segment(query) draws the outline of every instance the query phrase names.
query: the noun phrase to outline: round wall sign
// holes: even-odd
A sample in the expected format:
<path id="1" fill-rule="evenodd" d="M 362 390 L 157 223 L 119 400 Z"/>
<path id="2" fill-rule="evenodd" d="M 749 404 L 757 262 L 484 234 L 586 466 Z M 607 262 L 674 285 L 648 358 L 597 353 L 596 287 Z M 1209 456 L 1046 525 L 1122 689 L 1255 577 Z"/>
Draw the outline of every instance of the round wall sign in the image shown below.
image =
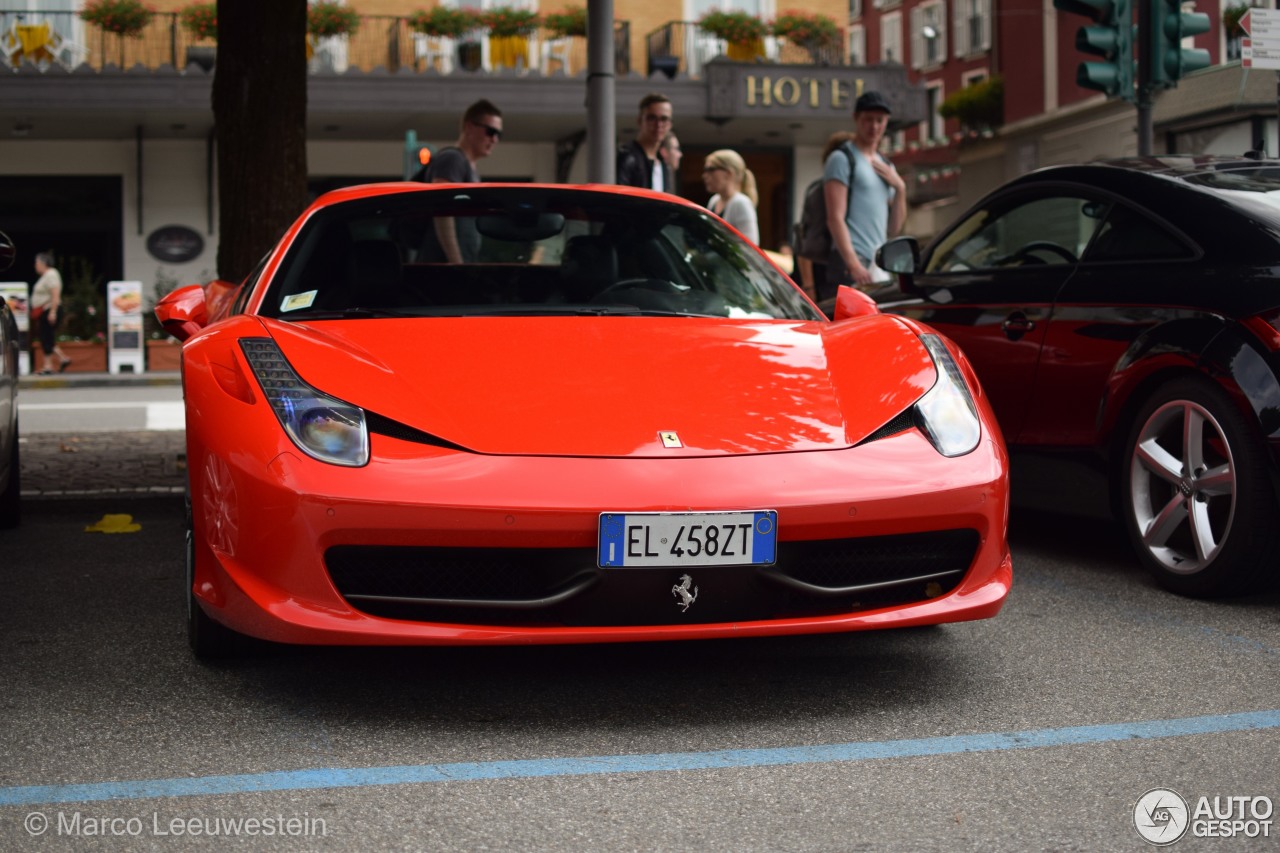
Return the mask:
<path id="1" fill-rule="evenodd" d="M 203 238 L 194 230 L 184 226 L 170 225 L 155 230 L 147 237 L 146 248 L 155 259 L 171 263 L 183 263 L 193 260 L 200 255 L 204 247 Z"/>

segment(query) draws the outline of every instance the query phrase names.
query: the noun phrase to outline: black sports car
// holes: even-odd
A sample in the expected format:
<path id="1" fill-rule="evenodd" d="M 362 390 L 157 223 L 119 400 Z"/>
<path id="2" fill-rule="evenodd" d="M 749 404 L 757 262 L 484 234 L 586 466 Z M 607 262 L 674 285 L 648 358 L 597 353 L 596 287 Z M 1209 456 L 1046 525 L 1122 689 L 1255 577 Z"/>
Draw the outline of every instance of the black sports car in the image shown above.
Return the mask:
<path id="1" fill-rule="evenodd" d="M 1110 476 L 1113 509 L 1125 524 L 1138 555 L 1162 585 L 1181 594 L 1208 596 L 1244 592 L 1280 576 L 1280 170 L 1280 161 L 1170 156 L 1046 168 L 1017 178 L 988 195 L 921 251 L 913 237 L 898 238 L 883 246 L 878 260 L 898 281 L 874 295 L 883 310 L 919 318 L 957 341 L 974 364 L 1011 448 L 1051 451 L 1088 449 Z"/>

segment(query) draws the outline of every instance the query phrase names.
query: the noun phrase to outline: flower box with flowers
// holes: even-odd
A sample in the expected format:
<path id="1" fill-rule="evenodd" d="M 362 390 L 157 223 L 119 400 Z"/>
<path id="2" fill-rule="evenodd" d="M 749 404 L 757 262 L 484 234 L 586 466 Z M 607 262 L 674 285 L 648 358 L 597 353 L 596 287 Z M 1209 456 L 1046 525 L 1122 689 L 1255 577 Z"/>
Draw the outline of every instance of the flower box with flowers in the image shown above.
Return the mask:
<path id="1" fill-rule="evenodd" d="M 529 67 L 528 36 L 541 27 L 541 19 L 537 12 L 530 10 L 502 6 L 490 8 L 480 16 L 490 35 L 490 60 L 495 67 Z"/>
<path id="2" fill-rule="evenodd" d="M 307 33 L 316 38 L 321 38 L 345 35 L 354 35 L 359 29 L 360 19 L 358 13 L 349 7 L 336 2 L 316 2 L 309 6 L 307 12 Z"/>
<path id="3" fill-rule="evenodd" d="M 587 33 L 587 11 L 585 7 L 577 7 L 575 8 L 567 8 L 559 12 L 547 14 L 543 20 L 543 24 L 553 37 L 561 38 L 568 37 L 585 37 Z"/>
<path id="4" fill-rule="evenodd" d="M 138 38 L 155 15 L 155 10 L 138 0 L 88 0 L 80 12 L 80 19 L 105 31 L 125 37 Z"/>
<path id="5" fill-rule="evenodd" d="M 773 34 L 809 51 L 816 60 L 819 53 L 839 47 L 843 42 L 841 30 L 834 20 L 824 15 L 797 10 L 788 10 L 773 21 L 771 28 Z"/>
<path id="6" fill-rule="evenodd" d="M 84 372 L 105 373 L 107 369 L 107 349 L 104 335 L 103 339 L 98 339 L 86 341 L 72 340 L 62 340 L 58 341 L 58 347 L 71 361 L 66 367 L 66 372 Z M 38 366 L 40 362 L 38 357 L 30 363 Z M 35 348 L 36 352 L 40 352 L 38 344 Z"/>
<path id="7" fill-rule="evenodd" d="M 217 34 L 217 13 L 216 2 L 197 2 L 183 8 L 179 13 L 179 19 L 183 27 L 195 41 L 209 41 L 216 40 Z"/>
<path id="8" fill-rule="evenodd" d="M 764 39 L 770 32 L 768 26 L 758 18 L 743 11 L 727 11 L 713 10 L 705 14 L 698 20 L 697 24 L 701 31 L 727 43 L 726 55 L 733 61 L 748 61 L 764 56 Z"/>
<path id="9" fill-rule="evenodd" d="M 459 38 L 469 31 L 480 26 L 478 13 L 472 10 L 438 5 L 428 10 L 420 10 L 409 17 L 408 22 L 410 28 L 415 32 L 434 37 Z"/>

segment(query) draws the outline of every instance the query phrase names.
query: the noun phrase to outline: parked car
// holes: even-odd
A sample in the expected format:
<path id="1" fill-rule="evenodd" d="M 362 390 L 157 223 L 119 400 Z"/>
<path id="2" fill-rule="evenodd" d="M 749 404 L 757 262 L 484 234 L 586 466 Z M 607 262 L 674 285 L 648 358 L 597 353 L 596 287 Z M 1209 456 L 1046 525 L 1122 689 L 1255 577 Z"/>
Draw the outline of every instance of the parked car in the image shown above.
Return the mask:
<path id="1" fill-rule="evenodd" d="M 19 331 L 12 311 L 4 298 L 0 298 L 0 528 L 10 528 L 19 525 L 21 517 L 20 490 L 19 431 L 17 398 L 20 344 Z M 0 231 L 0 272 L 13 266 L 16 254 L 15 245 L 7 235 Z"/>
<path id="2" fill-rule="evenodd" d="M 187 580 L 190 641 L 198 655 L 221 654 L 243 634 L 274 641 L 315 644 L 524 644 L 762 636 L 931 624 L 994 616 L 1010 588 L 1006 455 L 984 395 L 955 346 L 918 322 L 882 315 L 847 289 L 835 322 L 828 322 L 777 267 L 705 209 L 666 195 L 622 188 L 404 183 L 344 189 L 318 198 L 243 285 L 188 286 L 162 299 L 156 316 L 181 339 L 190 486 Z"/>
<path id="3" fill-rule="evenodd" d="M 1089 452 L 1110 474 L 1113 503 L 1143 564 L 1170 590 L 1197 597 L 1241 593 L 1277 578 L 1280 514 L 1280 162 L 1206 157 L 1160 157 L 1046 168 L 1012 180 L 976 204 L 922 250 L 911 237 L 890 241 L 879 254 L 885 268 L 897 273 L 898 285 L 874 294 L 882 309 L 926 322 L 959 343 L 980 377 L 1010 448 Z"/>

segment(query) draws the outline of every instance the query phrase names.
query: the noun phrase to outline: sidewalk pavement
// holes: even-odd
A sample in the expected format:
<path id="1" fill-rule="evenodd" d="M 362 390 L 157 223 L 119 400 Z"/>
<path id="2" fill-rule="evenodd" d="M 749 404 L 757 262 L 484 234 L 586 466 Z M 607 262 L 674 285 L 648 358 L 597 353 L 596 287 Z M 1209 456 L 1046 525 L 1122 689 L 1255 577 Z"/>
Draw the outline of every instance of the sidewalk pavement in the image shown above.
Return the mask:
<path id="1" fill-rule="evenodd" d="M 184 494 L 186 479 L 186 454 L 185 431 L 156 431 L 57 433 L 39 433 L 20 437 L 21 495 L 23 500 L 124 496 L 133 497 L 160 497 Z"/>
<path id="2" fill-rule="evenodd" d="M 185 492 L 186 472 L 185 431 L 147 431 L 26 434 L 20 437 L 21 497 L 25 500 L 121 496 L 141 497 L 181 495 Z M 178 371 L 157 371 L 133 374 L 73 372 L 49 375 L 24 375 L 19 378 L 19 395 L 25 389 L 49 389 L 173 385 L 181 383 Z"/>

